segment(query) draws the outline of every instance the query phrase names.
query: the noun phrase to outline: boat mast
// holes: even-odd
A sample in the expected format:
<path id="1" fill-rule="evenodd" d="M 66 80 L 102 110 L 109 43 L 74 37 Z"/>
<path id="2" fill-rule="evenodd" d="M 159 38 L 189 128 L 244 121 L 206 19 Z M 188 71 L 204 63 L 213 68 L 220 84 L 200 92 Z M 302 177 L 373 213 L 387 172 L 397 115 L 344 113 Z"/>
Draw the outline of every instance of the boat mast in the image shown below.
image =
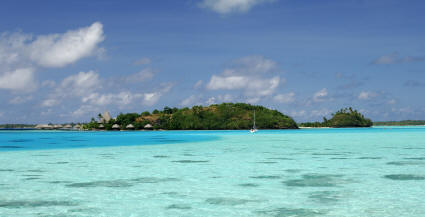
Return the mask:
<path id="1" fill-rule="evenodd" d="M 256 120 L 255 111 L 254 109 L 254 118 L 253 129 L 256 129 L 256 123 L 255 125 Z"/>

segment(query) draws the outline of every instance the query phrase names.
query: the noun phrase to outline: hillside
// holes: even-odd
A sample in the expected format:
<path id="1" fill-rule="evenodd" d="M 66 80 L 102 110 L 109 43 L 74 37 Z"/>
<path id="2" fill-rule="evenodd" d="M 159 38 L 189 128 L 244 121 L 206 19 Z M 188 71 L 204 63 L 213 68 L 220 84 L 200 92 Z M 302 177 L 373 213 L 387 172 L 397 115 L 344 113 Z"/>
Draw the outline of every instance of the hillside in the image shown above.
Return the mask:
<path id="1" fill-rule="evenodd" d="M 269 109 L 262 106 L 258 106 L 242 103 L 223 103 L 206 106 L 194 106 L 191 108 L 173 108 L 165 107 L 162 111 L 154 110 L 152 114 L 148 112 L 144 112 L 140 114 L 135 113 L 123 114 L 118 115 L 116 119 L 104 124 L 106 129 L 111 129 L 113 124 L 118 124 L 123 130 L 128 124 L 132 124 L 137 129 L 142 129 L 147 124 L 151 124 L 153 129 L 176 130 L 223 130 L 250 129 L 253 124 L 254 109 L 256 113 L 256 126 L 260 129 L 297 129 L 298 127 L 295 121 L 291 118 L 283 114 L 276 110 Z M 93 129 L 97 128 L 99 124 L 92 120 L 92 122 L 86 125 L 88 129 Z"/>
<path id="2" fill-rule="evenodd" d="M 332 115 L 332 116 L 329 120 L 324 117 L 322 122 L 313 122 L 301 123 L 300 126 L 305 127 L 331 127 L 335 128 L 350 127 L 371 127 L 373 122 L 369 119 L 364 117 L 364 115 L 350 107 L 351 108 L 347 108 L 341 109 Z"/>

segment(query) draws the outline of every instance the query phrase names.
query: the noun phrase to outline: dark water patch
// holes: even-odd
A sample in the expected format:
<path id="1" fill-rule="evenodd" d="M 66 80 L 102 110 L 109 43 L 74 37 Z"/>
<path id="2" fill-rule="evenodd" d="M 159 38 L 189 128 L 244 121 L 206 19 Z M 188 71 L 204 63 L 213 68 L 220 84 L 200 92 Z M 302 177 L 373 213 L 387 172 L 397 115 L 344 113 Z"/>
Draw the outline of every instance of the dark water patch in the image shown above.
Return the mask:
<path id="1" fill-rule="evenodd" d="M 183 156 L 196 156 L 196 155 L 188 153 L 184 153 Z"/>
<path id="2" fill-rule="evenodd" d="M 409 158 L 405 158 L 403 159 L 410 160 L 425 160 L 425 157 L 407 157 Z"/>
<path id="3" fill-rule="evenodd" d="M 73 209 L 68 209 L 67 212 L 75 213 L 79 212 L 77 213 L 97 213 L 101 210 L 97 208 L 75 208 Z M 65 216 L 69 217 L 68 215 Z"/>
<path id="4" fill-rule="evenodd" d="M 79 142 L 83 142 L 84 140 L 84 142 L 89 140 L 79 139 L 68 139 L 67 141 Z"/>
<path id="5" fill-rule="evenodd" d="M 48 144 L 55 145 L 60 143 L 54 142 L 49 142 Z"/>
<path id="6" fill-rule="evenodd" d="M 38 154 L 34 155 L 30 155 L 33 156 L 38 156 L 36 157 L 40 156 L 41 157 L 50 156 L 52 155 L 44 154 Z"/>
<path id="7" fill-rule="evenodd" d="M 21 176 L 30 177 L 40 177 L 43 175 L 33 174 L 25 174 Z"/>
<path id="8" fill-rule="evenodd" d="M 285 172 L 292 173 L 298 173 L 302 171 L 303 170 L 297 169 L 288 169 L 284 170 Z"/>
<path id="9" fill-rule="evenodd" d="M 192 207 L 186 204 L 172 204 L 168 206 L 167 205 L 166 209 L 172 209 L 187 210 L 192 208 Z"/>
<path id="10" fill-rule="evenodd" d="M 346 155 L 346 153 L 314 153 L 311 155 L 322 156 L 337 156 Z"/>
<path id="11" fill-rule="evenodd" d="M 45 201 L 41 200 L 39 201 L 21 200 L 17 200 L 15 201 L 0 201 L 0 207 L 5 208 L 31 208 L 42 207 L 61 206 L 77 206 L 80 204 L 74 201 Z"/>
<path id="12" fill-rule="evenodd" d="M 31 139 L 12 139 L 14 140 L 10 140 L 7 142 L 15 143 L 30 142 L 35 141 Z"/>
<path id="13" fill-rule="evenodd" d="M 115 188 L 130 187 L 134 185 L 124 180 L 112 180 L 110 181 L 100 181 L 88 182 L 74 183 L 66 185 L 66 187 L 88 188 L 97 187 L 108 187 Z"/>
<path id="14" fill-rule="evenodd" d="M 348 159 L 350 158 L 336 157 L 335 158 L 331 158 L 329 159 L 336 160 L 343 160 Z"/>
<path id="15" fill-rule="evenodd" d="M 238 184 L 238 186 L 245 187 L 257 187 L 260 185 L 253 183 L 241 183 L 243 184 Z"/>
<path id="16" fill-rule="evenodd" d="M 293 179 L 285 181 L 283 183 L 291 187 L 337 187 L 343 180 L 341 179 L 342 175 L 326 174 L 306 174 L 308 175 L 303 175 L 301 179 Z"/>
<path id="17" fill-rule="evenodd" d="M 280 179 L 281 177 L 282 176 L 270 175 L 262 175 L 258 176 L 250 176 L 250 178 L 257 179 Z"/>
<path id="18" fill-rule="evenodd" d="M 292 158 L 278 157 L 271 157 L 273 158 L 268 158 L 266 159 L 273 160 L 296 160 Z"/>
<path id="19" fill-rule="evenodd" d="M 271 161 L 259 161 L 261 162 L 256 162 L 254 163 L 263 164 L 275 164 L 279 162 Z"/>
<path id="20" fill-rule="evenodd" d="M 386 175 L 383 177 L 388 179 L 395 180 L 404 181 L 413 180 L 425 180 L 425 176 L 421 176 L 409 174 L 392 174 L 390 175 Z"/>
<path id="21" fill-rule="evenodd" d="M 175 178 L 165 178 L 149 177 L 141 177 L 139 178 L 131 179 L 130 181 L 138 183 L 159 183 L 164 182 L 179 181 L 179 179 Z"/>
<path id="22" fill-rule="evenodd" d="M 1 145 L 0 148 L 7 149 L 16 149 L 25 148 L 22 146 L 17 146 L 5 145 Z"/>
<path id="23" fill-rule="evenodd" d="M 313 200 L 314 202 L 326 204 L 330 203 L 334 203 L 340 200 L 340 193 L 336 191 L 318 191 L 310 193 L 309 198 Z"/>
<path id="24" fill-rule="evenodd" d="M 406 147 L 402 149 L 411 150 L 425 150 L 425 148 L 423 147 Z"/>
<path id="25" fill-rule="evenodd" d="M 178 160 L 176 161 L 172 161 L 170 162 L 183 163 L 206 163 L 210 161 L 206 160 Z"/>
<path id="26" fill-rule="evenodd" d="M 30 169 L 32 170 L 27 170 L 27 172 L 32 172 L 41 173 L 46 172 L 46 171 L 39 169 Z"/>
<path id="27" fill-rule="evenodd" d="M 245 204 L 249 202 L 260 202 L 257 200 L 252 200 L 233 198 L 217 197 L 215 198 L 209 198 L 205 200 L 206 203 L 214 205 L 234 206 L 237 205 Z"/>
<path id="28" fill-rule="evenodd" d="M 12 172 L 16 170 L 10 169 L 0 169 L 0 172 Z"/>
<path id="29" fill-rule="evenodd" d="M 46 137 L 41 137 L 38 139 L 43 139 L 44 140 L 48 139 L 52 139 L 54 138 Z"/>
<path id="30" fill-rule="evenodd" d="M 59 161 L 61 162 L 47 163 L 48 164 L 67 164 L 70 162 L 63 161 Z"/>
<path id="31" fill-rule="evenodd" d="M 424 162 L 410 161 L 391 161 L 393 162 L 388 162 L 385 164 L 390 165 L 402 166 L 415 165 L 423 165 L 425 164 Z"/>
<path id="32" fill-rule="evenodd" d="M 210 176 L 212 177 L 208 177 L 214 179 L 222 178 L 222 176 Z"/>
<path id="33" fill-rule="evenodd" d="M 356 158 L 359 159 L 382 159 L 382 157 L 358 157 L 360 158 Z"/>
<path id="34" fill-rule="evenodd" d="M 328 211 L 299 208 L 291 208 L 281 207 L 283 208 L 279 208 L 271 210 L 262 211 L 258 211 L 259 214 L 272 216 L 277 217 L 313 217 L 315 216 L 326 215 Z"/>
<path id="35" fill-rule="evenodd" d="M 169 158 L 169 156 L 163 155 L 156 155 L 152 157 L 156 158 Z"/>
<path id="36" fill-rule="evenodd" d="M 36 177 L 30 177 L 22 179 L 23 180 L 37 180 L 42 178 Z"/>
<path id="37" fill-rule="evenodd" d="M 57 184 L 62 184 L 73 183 L 70 181 L 50 181 L 46 183 Z"/>

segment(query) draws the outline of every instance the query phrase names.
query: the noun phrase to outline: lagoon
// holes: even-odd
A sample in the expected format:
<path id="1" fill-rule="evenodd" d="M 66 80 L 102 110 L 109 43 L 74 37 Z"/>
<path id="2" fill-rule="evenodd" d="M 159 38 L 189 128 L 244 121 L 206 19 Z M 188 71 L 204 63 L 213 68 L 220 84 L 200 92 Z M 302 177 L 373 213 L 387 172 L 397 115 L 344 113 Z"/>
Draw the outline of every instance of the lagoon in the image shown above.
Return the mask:
<path id="1" fill-rule="evenodd" d="M 357 216 L 425 216 L 423 197 L 425 190 L 425 127 L 376 127 L 370 128 L 279 130 L 261 130 L 253 135 L 246 131 L 173 131 L 131 132 L 72 132 L 50 131 L 0 131 L 0 216 Z"/>

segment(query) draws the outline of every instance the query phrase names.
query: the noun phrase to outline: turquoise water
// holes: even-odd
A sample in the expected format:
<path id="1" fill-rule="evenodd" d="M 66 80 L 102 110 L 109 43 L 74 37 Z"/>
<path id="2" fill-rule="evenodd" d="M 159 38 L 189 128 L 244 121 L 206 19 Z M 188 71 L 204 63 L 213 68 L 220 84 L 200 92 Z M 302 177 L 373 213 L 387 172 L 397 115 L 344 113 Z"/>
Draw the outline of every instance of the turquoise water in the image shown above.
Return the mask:
<path id="1" fill-rule="evenodd" d="M 405 127 L 399 128 L 343 129 L 317 129 L 261 131 L 253 135 L 246 131 L 180 131 L 158 132 L 70 132 L 14 131 L 0 132 L 0 216 L 224 216 L 398 216 L 425 216 L 425 127 Z"/>

